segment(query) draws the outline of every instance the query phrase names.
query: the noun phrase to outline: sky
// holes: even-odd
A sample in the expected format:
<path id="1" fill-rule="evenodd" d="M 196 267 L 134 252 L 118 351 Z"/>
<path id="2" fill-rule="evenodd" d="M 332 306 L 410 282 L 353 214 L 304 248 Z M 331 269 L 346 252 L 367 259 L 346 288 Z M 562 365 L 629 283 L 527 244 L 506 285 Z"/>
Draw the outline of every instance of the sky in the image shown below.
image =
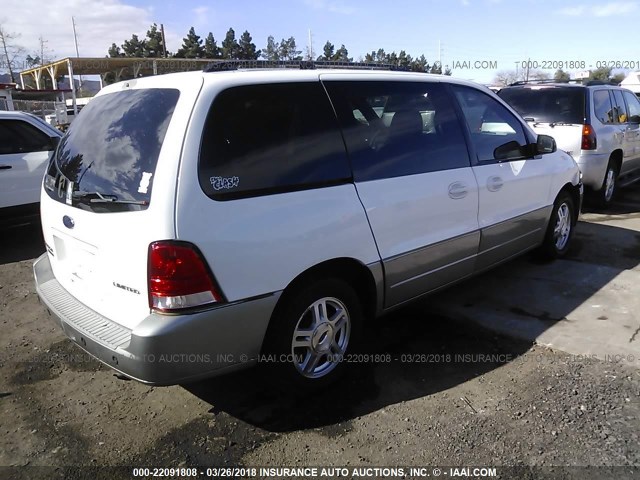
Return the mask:
<path id="1" fill-rule="evenodd" d="M 640 0 L 447 0 L 219 0 L 215 1 L 189 0 L 155 2 L 146 0 L 3 0 L 0 9 L 0 23 L 5 31 L 20 35 L 15 41 L 33 54 L 39 54 L 41 37 L 45 42 L 45 57 L 56 59 L 76 55 L 71 16 L 75 19 L 80 56 L 104 57 L 111 43 L 120 45 L 134 33 L 143 38 L 151 23 L 164 24 L 168 49 L 175 53 L 192 25 L 203 39 L 211 31 L 219 45 L 230 27 L 234 28 L 237 38 L 247 29 L 259 49 L 264 48 L 270 34 L 277 40 L 294 36 L 301 51 L 307 47 L 310 30 L 314 52 L 319 55 L 326 40 L 338 47 L 343 43 L 354 60 L 382 47 L 387 52 L 404 50 L 413 56 L 424 54 L 430 64 L 440 59 L 442 64 L 451 68 L 454 76 L 490 84 L 499 71 L 513 71 L 526 61 L 552 75 L 564 61 L 565 70 L 576 72 L 619 61 L 631 69 L 640 71 L 640 44 L 637 34 L 640 17 Z"/>

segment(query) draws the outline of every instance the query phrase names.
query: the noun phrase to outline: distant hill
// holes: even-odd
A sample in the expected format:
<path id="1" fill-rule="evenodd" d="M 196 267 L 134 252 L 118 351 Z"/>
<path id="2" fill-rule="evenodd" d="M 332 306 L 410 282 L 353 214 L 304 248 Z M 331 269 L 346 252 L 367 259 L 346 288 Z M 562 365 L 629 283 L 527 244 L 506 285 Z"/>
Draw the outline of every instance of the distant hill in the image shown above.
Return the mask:
<path id="1" fill-rule="evenodd" d="M 0 74 L 0 83 L 11 83 L 11 79 L 9 74 L 7 73 L 5 74 Z"/>

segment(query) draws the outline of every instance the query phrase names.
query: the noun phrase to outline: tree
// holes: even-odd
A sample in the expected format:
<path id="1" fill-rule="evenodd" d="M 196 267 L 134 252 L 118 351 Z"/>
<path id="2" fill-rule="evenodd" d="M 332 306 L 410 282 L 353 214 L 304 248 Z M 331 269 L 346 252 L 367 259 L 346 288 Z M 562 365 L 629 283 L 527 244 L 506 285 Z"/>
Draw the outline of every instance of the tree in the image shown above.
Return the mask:
<path id="1" fill-rule="evenodd" d="M 343 43 L 340 48 L 336 51 L 332 58 L 332 60 L 337 61 L 346 62 L 350 62 L 353 60 L 352 59 L 348 57 L 348 51 Z"/>
<path id="2" fill-rule="evenodd" d="M 521 74 L 515 71 L 511 70 L 506 71 L 501 71 L 497 72 L 494 78 L 493 83 L 500 85 L 506 86 L 511 84 L 517 81 L 522 80 Z"/>
<path id="3" fill-rule="evenodd" d="M 569 73 L 562 70 L 563 69 L 559 69 L 555 72 L 554 76 L 554 80 L 559 81 L 566 81 L 570 80 L 570 75 Z"/>
<path id="4" fill-rule="evenodd" d="M 399 54 L 398 55 L 397 66 L 402 69 L 409 69 L 411 64 L 413 60 L 411 56 L 406 53 L 405 50 L 401 50 Z"/>
<path id="5" fill-rule="evenodd" d="M 25 63 L 28 68 L 32 68 L 37 66 L 41 64 L 42 63 L 40 57 L 36 55 L 35 57 L 30 56 L 32 55 L 27 55 L 25 59 Z"/>
<path id="6" fill-rule="evenodd" d="M 442 67 L 440 63 L 438 62 L 434 62 L 429 71 L 429 73 L 436 74 L 442 74 Z"/>
<path id="7" fill-rule="evenodd" d="M 593 71 L 589 70 L 590 74 L 588 80 L 596 80 L 608 82 L 611 76 L 611 68 L 601 67 Z"/>
<path id="8" fill-rule="evenodd" d="M 214 59 L 221 58 L 222 55 L 221 50 L 217 45 L 216 41 L 212 33 L 210 31 L 205 40 L 204 47 L 204 57 Z"/>
<path id="9" fill-rule="evenodd" d="M 611 82 L 616 83 L 614 84 L 619 84 L 626 78 L 626 74 L 622 72 L 621 72 L 611 77 Z"/>
<path id="10" fill-rule="evenodd" d="M 541 70 L 530 70 L 528 73 L 528 79 L 531 80 L 546 80 L 550 79 L 550 75 L 548 73 Z"/>
<path id="11" fill-rule="evenodd" d="M 120 47 L 119 47 L 114 43 L 113 42 L 110 48 L 109 47 L 108 53 L 109 57 L 114 58 L 119 57 L 123 57 L 125 53 L 122 53 Z"/>
<path id="12" fill-rule="evenodd" d="M 222 57 L 226 59 L 238 59 L 238 54 L 239 46 L 237 41 L 235 38 L 235 31 L 230 27 L 226 34 L 225 38 L 222 43 Z"/>
<path id="13" fill-rule="evenodd" d="M 249 32 L 245 31 L 241 36 L 238 45 L 238 51 L 237 58 L 245 60 L 255 60 L 259 57 L 261 52 L 258 50 L 256 50 L 256 45 L 252 42 L 252 38 Z"/>
<path id="14" fill-rule="evenodd" d="M 162 33 L 157 27 L 157 24 L 154 23 L 146 33 L 146 40 L 144 41 L 143 52 L 143 56 L 148 57 L 155 58 L 164 56 L 164 51 Z"/>
<path id="15" fill-rule="evenodd" d="M 332 60 L 335 53 L 335 46 L 329 41 L 327 41 L 324 46 L 323 49 L 323 55 L 320 56 L 316 59 L 319 61 L 327 61 Z"/>
<path id="16" fill-rule="evenodd" d="M 204 58 L 204 49 L 202 46 L 202 41 L 200 37 L 196 33 L 194 27 L 191 27 L 187 35 L 183 40 L 182 47 L 176 52 L 175 57 L 180 58 Z"/>
<path id="17" fill-rule="evenodd" d="M 267 40 L 267 46 L 263 49 L 261 54 L 264 59 L 271 61 L 280 61 L 280 46 L 278 42 L 275 42 L 274 36 L 269 36 Z"/>
<path id="18" fill-rule="evenodd" d="M 410 66 L 410 70 L 412 71 L 419 72 L 426 72 L 430 71 L 430 66 L 427 61 L 427 60 L 424 55 L 421 55 L 421 56 L 413 60 L 413 61 Z"/>
<path id="19" fill-rule="evenodd" d="M 279 55 L 281 60 L 295 61 L 302 60 L 301 51 L 297 49 L 296 41 L 294 37 L 290 37 L 287 40 L 283 39 L 280 43 L 279 51 Z"/>
<path id="20" fill-rule="evenodd" d="M 122 46 L 123 52 L 126 57 L 144 57 L 144 40 L 140 41 L 137 35 L 133 34 L 130 40 L 125 40 Z"/>
<path id="21" fill-rule="evenodd" d="M 15 41 L 19 36 L 19 34 L 6 31 L 0 23 L 0 45 L 2 57 L 4 58 L 11 80 L 11 82 L 16 83 L 16 81 L 13 70 L 13 66 L 15 61 L 20 55 L 24 53 L 24 48 L 15 43 Z"/>

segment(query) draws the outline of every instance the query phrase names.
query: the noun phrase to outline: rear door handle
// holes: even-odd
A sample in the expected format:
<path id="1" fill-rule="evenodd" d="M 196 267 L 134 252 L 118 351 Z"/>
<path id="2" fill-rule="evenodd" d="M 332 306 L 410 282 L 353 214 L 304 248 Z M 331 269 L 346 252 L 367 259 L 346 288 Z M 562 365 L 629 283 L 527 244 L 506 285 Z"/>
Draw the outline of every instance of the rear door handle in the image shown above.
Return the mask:
<path id="1" fill-rule="evenodd" d="M 455 182 L 449 185 L 448 193 L 450 198 L 455 199 L 461 199 L 465 197 L 468 193 L 467 185 L 462 182 Z"/>
<path id="2" fill-rule="evenodd" d="M 497 176 L 493 176 L 488 178 L 487 183 L 487 189 L 492 192 L 495 192 L 499 190 L 503 187 L 504 183 L 501 177 Z"/>
<path id="3" fill-rule="evenodd" d="M 10 169 L 13 167 L 10 165 L 0 165 L 0 170 L 5 170 Z"/>

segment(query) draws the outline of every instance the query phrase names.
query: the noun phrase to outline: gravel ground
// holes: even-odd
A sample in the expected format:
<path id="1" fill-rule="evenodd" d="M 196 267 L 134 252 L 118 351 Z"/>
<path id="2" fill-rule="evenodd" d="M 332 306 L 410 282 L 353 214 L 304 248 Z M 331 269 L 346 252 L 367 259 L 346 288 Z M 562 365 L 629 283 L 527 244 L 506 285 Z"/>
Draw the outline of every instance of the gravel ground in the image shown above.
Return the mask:
<path id="1" fill-rule="evenodd" d="M 31 259 L 44 250 L 37 226 L 10 230 L 0 240 L 0 478 L 130 478 L 130 470 L 104 470 L 110 466 L 352 466 L 521 466 L 545 468 L 504 472 L 501 478 L 638 478 L 640 462 L 640 371 L 625 365 L 577 357 L 494 334 L 475 325 L 430 315 L 428 301 L 420 302 L 372 323 L 368 331 L 368 352 L 391 360 L 351 365 L 346 378 L 323 393 L 308 394 L 275 390 L 259 369 L 185 386 L 154 388 L 120 378 L 66 340 L 38 302 L 32 282 Z M 606 470 L 588 469 L 551 470 L 550 466 L 624 466 L 633 468 Z M 80 466 L 78 470 L 63 470 L 69 466 Z"/>

